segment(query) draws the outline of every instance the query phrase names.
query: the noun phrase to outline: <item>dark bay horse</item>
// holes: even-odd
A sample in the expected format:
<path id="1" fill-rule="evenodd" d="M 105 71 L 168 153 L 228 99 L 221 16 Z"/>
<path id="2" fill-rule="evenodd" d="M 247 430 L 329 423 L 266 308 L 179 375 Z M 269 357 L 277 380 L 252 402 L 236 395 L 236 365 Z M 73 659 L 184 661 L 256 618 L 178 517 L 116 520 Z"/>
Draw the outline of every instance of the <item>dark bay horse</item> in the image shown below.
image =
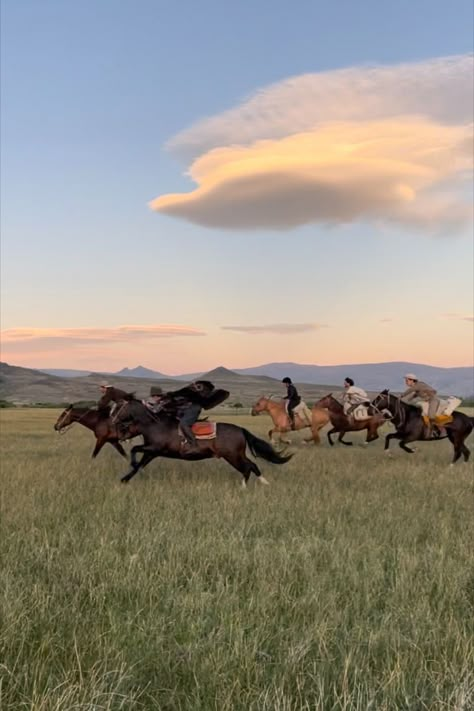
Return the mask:
<path id="1" fill-rule="evenodd" d="M 339 433 L 338 441 L 347 446 L 352 446 L 352 442 L 344 441 L 343 437 L 347 432 L 356 431 L 367 430 L 366 444 L 379 438 L 378 432 L 378 428 L 386 422 L 384 415 L 378 412 L 366 419 L 362 420 L 356 420 L 352 417 L 348 417 L 344 412 L 343 405 L 336 400 L 331 393 L 315 402 L 315 407 L 322 408 L 327 408 L 332 425 L 332 429 L 328 431 L 327 436 L 331 447 L 334 443 L 331 437 L 332 434 Z"/>
<path id="2" fill-rule="evenodd" d="M 465 462 L 469 461 L 470 451 L 464 443 L 474 427 L 474 418 L 458 411 L 452 413 L 453 421 L 442 425 L 447 430 L 447 435 L 439 437 L 426 436 L 426 428 L 424 423 L 421 408 L 405 403 L 400 398 L 384 389 L 373 401 L 373 405 L 379 410 L 387 410 L 390 414 L 392 423 L 396 430 L 386 436 L 384 450 L 388 452 L 391 439 L 398 439 L 400 447 L 407 453 L 414 453 L 414 449 L 407 447 L 407 443 L 418 441 L 437 441 L 448 438 L 453 445 L 454 453 L 453 464 L 463 455 Z"/>
<path id="3" fill-rule="evenodd" d="M 113 423 L 110 417 L 105 412 L 85 407 L 76 407 L 70 404 L 61 414 L 55 424 L 54 429 L 59 432 L 63 432 L 74 423 L 78 423 L 91 430 L 95 435 L 97 440 L 91 458 L 95 458 L 106 443 L 110 443 L 123 457 L 127 458 L 127 455 L 123 447 L 120 443 L 117 428 Z M 129 436 L 132 436 L 129 431 Z"/>
<path id="4" fill-rule="evenodd" d="M 282 464 L 290 460 L 292 455 L 280 456 L 271 445 L 255 436 L 245 429 L 233 424 L 216 423 L 216 437 L 212 439 L 197 439 L 198 450 L 186 454 L 176 418 L 165 413 L 154 414 L 140 401 L 130 396 L 118 408 L 112 419 L 119 429 L 128 427 L 131 422 L 144 439 L 144 444 L 135 446 L 131 449 L 131 469 L 121 478 L 121 482 L 127 482 L 156 457 L 164 457 L 194 461 L 215 457 L 224 459 L 243 476 L 242 486 L 245 487 L 252 471 L 261 483 L 268 484 L 256 464 L 246 456 L 247 445 L 254 456 L 259 456 L 274 464 Z M 141 459 L 137 463 L 136 454 L 142 453 Z"/>

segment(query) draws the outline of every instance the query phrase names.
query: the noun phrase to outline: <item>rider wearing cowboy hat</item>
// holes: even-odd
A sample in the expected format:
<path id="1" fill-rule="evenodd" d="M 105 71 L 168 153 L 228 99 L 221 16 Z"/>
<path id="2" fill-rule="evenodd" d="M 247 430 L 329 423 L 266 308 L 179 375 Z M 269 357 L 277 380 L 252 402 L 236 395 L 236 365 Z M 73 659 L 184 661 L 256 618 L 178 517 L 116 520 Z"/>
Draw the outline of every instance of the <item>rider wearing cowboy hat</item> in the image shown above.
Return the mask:
<path id="1" fill-rule="evenodd" d="M 427 415 L 429 419 L 429 434 L 431 434 L 435 420 L 436 415 L 440 402 L 435 389 L 429 385 L 419 380 L 416 375 L 412 373 L 408 373 L 405 377 L 405 384 L 409 387 L 401 394 L 400 398 L 415 404 L 419 403 L 422 407 L 423 415 Z"/>

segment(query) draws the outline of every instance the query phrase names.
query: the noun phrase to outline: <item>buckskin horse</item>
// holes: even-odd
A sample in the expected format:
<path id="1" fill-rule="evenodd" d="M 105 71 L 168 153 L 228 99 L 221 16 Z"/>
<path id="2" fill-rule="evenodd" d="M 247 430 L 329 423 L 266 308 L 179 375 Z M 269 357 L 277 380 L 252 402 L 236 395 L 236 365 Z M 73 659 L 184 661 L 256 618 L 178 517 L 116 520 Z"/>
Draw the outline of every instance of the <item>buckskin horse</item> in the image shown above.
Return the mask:
<path id="1" fill-rule="evenodd" d="M 150 462 L 157 457 L 165 457 L 193 461 L 212 458 L 222 458 L 243 475 L 242 485 L 245 489 L 251 473 L 255 473 L 257 480 L 264 484 L 268 484 L 257 465 L 246 456 L 247 445 L 253 455 L 261 457 L 274 464 L 283 464 L 289 461 L 292 455 L 282 456 L 273 449 L 271 445 L 255 436 L 247 430 L 234 424 L 224 423 L 195 423 L 201 426 L 205 425 L 215 427 L 215 433 L 206 433 L 206 439 L 201 439 L 198 431 L 194 430 L 197 438 L 198 451 L 186 452 L 176 418 L 166 412 L 156 414 L 151 412 L 142 402 L 129 395 L 119 407 L 112 418 L 120 431 L 122 427 L 128 428 L 131 423 L 143 437 L 145 443 L 133 447 L 131 451 L 131 468 L 120 480 L 126 483 Z M 136 455 L 142 453 L 141 459 L 137 462 Z"/>
<path id="2" fill-rule="evenodd" d="M 403 402 L 400 397 L 392 394 L 386 389 L 376 396 L 372 404 L 379 410 L 387 410 L 390 414 L 392 423 L 396 431 L 386 435 L 384 451 L 388 452 L 391 439 L 398 439 L 400 448 L 410 454 L 416 451 L 406 445 L 411 442 L 420 441 L 437 441 L 448 438 L 453 445 L 454 453 L 453 464 L 463 455 L 465 463 L 469 460 L 470 451 L 464 443 L 474 427 L 474 418 L 455 410 L 452 414 L 452 420 L 441 424 L 447 431 L 446 436 L 436 437 L 428 436 L 421 409 L 416 406 Z"/>
<path id="3" fill-rule="evenodd" d="M 334 443 L 331 437 L 332 434 L 339 433 L 338 441 L 347 446 L 352 446 L 352 442 L 344 441 L 343 437 L 347 432 L 367 430 L 366 444 L 379 438 L 378 432 L 378 428 L 386 422 L 386 418 L 380 411 L 363 420 L 356 420 L 346 415 L 342 404 L 330 393 L 318 401 L 314 406 L 328 409 L 330 421 L 333 427 L 327 434 L 329 443 L 332 447 Z"/>
<path id="4" fill-rule="evenodd" d="M 71 404 L 62 412 L 54 425 L 54 429 L 58 432 L 63 432 L 75 423 L 78 423 L 89 429 L 95 434 L 96 440 L 96 444 L 92 453 L 92 458 L 96 457 L 106 443 L 110 443 L 123 457 L 127 458 L 127 455 L 119 440 L 119 435 L 116 427 L 109 416 L 104 411 L 100 411 L 86 407 L 77 407 Z M 129 437 L 136 436 L 129 432 Z"/>
<path id="5" fill-rule="evenodd" d="M 274 442 L 274 435 L 278 434 L 279 441 L 286 444 L 290 444 L 291 440 L 283 439 L 282 434 L 291 430 L 290 422 L 284 402 L 278 401 L 274 401 L 269 397 L 262 396 L 252 407 L 251 414 L 255 416 L 263 412 L 268 412 L 273 422 L 274 427 L 268 431 L 268 435 L 271 441 Z M 330 421 L 328 413 L 326 410 L 319 407 L 313 406 L 311 413 L 311 421 L 308 421 L 295 412 L 295 430 L 310 428 L 313 436 L 304 439 L 305 443 L 313 441 L 316 445 L 320 444 L 320 438 L 319 431 Z"/>

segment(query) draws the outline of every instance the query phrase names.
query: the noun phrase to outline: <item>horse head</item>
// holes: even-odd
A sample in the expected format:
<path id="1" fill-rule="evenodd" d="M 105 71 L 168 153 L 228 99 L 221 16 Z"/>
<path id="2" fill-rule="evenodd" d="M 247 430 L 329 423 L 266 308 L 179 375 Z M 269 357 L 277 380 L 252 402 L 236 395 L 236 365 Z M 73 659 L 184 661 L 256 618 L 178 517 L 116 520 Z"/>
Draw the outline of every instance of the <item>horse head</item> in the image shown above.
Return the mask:
<path id="1" fill-rule="evenodd" d="M 261 396 L 257 401 L 252 407 L 251 412 L 251 416 L 255 416 L 268 409 L 268 403 L 271 397 Z"/>
<path id="2" fill-rule="evenodd" d="M 70 425 L 74 422 L 73 416 L 73 412 L 74 408 L 73 404 L 69 404 L 63 411 L 58 418 L 54 426 L 54 430 L 59 432 Z"/>

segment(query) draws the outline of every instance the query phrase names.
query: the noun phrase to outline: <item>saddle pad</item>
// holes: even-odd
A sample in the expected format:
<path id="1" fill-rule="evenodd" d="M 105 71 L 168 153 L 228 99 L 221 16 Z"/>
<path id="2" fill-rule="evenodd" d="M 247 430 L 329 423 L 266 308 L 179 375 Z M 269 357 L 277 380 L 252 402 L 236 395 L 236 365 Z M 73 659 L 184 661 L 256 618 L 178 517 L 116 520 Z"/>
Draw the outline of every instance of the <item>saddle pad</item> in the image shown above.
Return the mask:
<path id="1" fill-rule="evenodd" d="M 435 424 L 437 425 L 444 426 L 449 423 L 453 422 L 453 417 L 450 415 L 437 415 L 435 418 Z M 423 418 L 425 425 L 429 425 L 429 418 L 423 414 Z"/>
<path id="2" fill-rule="evenodd" d="M 216 422 L 197 422 L 192 425 L 192 430 L 197 439 L 214 439 L 216 436 Z"/>

